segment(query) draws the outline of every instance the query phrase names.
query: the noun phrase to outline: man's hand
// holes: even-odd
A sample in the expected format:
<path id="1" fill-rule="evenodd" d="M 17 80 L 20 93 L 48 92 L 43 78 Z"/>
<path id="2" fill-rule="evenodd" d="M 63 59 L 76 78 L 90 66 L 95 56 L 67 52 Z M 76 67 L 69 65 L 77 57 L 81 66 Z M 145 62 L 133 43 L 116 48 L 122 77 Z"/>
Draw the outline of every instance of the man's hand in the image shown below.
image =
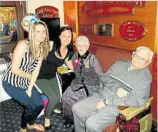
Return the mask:
<path id="1" fill-rule="evenodd" d="M 103 101 L 101 101 L 96 104 L 96 108 L 99 109 L 103 108 L 105 105 Z"/>
<path id="2" fill-rule="evenodd" d="M 128 96 L 127 95 L 127 93 L 129 93 L 122 88 L 118 88 L 117 92 L 117 96 L 121 98 L 122 97 Z"/>
<path id="3" fill-rule="evenodd" d="M 25 91 L 28 96 L 31 97 L 32 93 L 32 90 L 28 89 Z"/>

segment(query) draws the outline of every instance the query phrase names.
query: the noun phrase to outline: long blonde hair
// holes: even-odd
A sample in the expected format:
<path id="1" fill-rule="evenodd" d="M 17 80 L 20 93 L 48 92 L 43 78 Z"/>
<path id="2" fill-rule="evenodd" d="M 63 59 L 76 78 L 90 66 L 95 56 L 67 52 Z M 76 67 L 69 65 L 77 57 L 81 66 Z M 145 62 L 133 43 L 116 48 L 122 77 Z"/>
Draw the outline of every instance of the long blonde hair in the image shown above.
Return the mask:
<path id="1" fill-rule="evenodd" d="M 50 49 L 49 38 L 48 28 L 46 24 L 45 23 L 41 21 L 36 21 L 38 22 L 35 22 L 30 26 L 29 31 L 29 36 L 30 50 L 30 55 L 32 59 L 34 59 L 38 56 L 36 56 L 35 45 L 35 37 L 34 39 L 35 27 L 37 25 L 43 25 L 45 27 L 46 31 L 46 36 L 44 41 L 40 43 L 42 44 L 41 45 L 42 51 L 41 49 L 42 53 L 42 57 L 45 58 L 46 58 L 48 54 Z"/>

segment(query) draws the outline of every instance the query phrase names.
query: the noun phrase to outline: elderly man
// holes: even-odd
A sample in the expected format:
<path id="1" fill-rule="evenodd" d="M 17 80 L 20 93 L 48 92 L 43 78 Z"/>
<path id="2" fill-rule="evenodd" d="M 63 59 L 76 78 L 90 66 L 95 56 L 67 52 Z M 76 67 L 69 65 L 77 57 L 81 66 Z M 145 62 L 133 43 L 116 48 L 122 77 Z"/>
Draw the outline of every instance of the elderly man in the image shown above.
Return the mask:
<path id="1" fill-rule="evenodd" d="M 148 100 L 150 91 L 150 86 L 152 79 L 151 73 L 149 71 L 147 67 L 152 60 L 153 54 L 153 52 L 148 48 L 143 46 L 139 46 L 133 54 L 132 57 L 132 61 L 124 60 L 117 61 L 117 62 L 113 64 L 107 72 L 101 76 L 101 82 L 99 91 L 92 96 L 74 104 L 72 108 L 73 113 L 74 117 L 75 128 L 75 132 L 102 132 L 106 126 L 107 127 L 110 124 L 114 123 L 116 119 L 116 117 L 119 113 L 118 106 L 140 106 L 142 105 Z"/>
<path id="2" fill-rule="evenodd" d="M 73 104 L 89 96 L 92 96 L 92 94 L 98 91 L 100 82 L 99 76 L 103 73 L 100 65 L 96 56 L 91 53 L 88 51 L 90 44 L 88 38 L 84 36 L 79 36 L 76 41 L 76 48 L 78 52 L 79 53 L 76 53 L 73 59 L 74 73 L 75 71 L 76 78 L 72 81 L 70 85 L 64 93 L 62 99 L 63 116 L 66 121 L 64 125 L 65 129 L 66 128 L 70 127 L 71 123 L 72 121 L 73 123 L 73 115 L 71 109 Z"/>

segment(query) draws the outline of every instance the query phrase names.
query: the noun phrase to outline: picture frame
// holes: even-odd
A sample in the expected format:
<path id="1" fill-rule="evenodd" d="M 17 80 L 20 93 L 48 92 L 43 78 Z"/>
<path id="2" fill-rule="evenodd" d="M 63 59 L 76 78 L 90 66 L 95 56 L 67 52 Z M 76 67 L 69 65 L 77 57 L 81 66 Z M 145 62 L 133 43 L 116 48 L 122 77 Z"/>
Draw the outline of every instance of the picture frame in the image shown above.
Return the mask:
<path id="1" fill-rule="evenodd" d="M 16 10 L 12 12 L 11 10 L 8 11 L 12 13 L 11 16 L 12 18 L 13 16 L 15 20 L 16 21 L 11 23 L 11 27 L 10 25 L 9 28 L 9 32 L 8 33 L 13 33 L 14 37 L 12 36 L 12 39 L 10 40 L 5 41 L 1 40 L 0 47 L 0 55 L 3 54 L 7 54 L 11 52 L 13 52 L 14 48 L 19 40 L 25 39 L 24 38 L 24 31 L 21 25 L 21 21 L 25 15 L 26 13 L 26 2 L 24 1 L 1 1 L 1 9 L 5 9 L 6 8 L 12 8 L 10 9 L 14 8 Z M 4 25 L 3 21 L 2 20 L 2 19 L 4 15 L 2 13 L 4 12 L 1 10 L 0 13 L 1 24 L 0 28 L 1 28 L 1 31 L 4 31 L 2 30 L 4 27 L 3 28 L 2 24 Z M 2 33 L 0 33 L 1 35 L 2 37 Z M 9 26 L 10 24 L 10 23 L 9 21 Z M 11 35 L 13 34 L 9 34 Z"/>
<path id="2" fill-rule="evenodd" d="M 85 35 L 95 35 L 94 30 L 94 25 L 92 24 L 80 24 L 79 27 L 79 33 Z"/>
<path id="3" fill-rule="evenodd" d="M 109 23 L 105 24 L 98 24 L 98 35 L 101 36 L 105 36 L 112 37 L 113 35 L 113 23 Z"/>
<path id="4" fill-rule="evenodd" d="M 0 33 L 1 34 L 0 39 L 0 43 L 8 43 L 16 41 L 17 43 L 18 39 L 18 27 L 17 14 L 16 7 L 12 7 L 6 6 L 8 7 L 0 7 Z"/>

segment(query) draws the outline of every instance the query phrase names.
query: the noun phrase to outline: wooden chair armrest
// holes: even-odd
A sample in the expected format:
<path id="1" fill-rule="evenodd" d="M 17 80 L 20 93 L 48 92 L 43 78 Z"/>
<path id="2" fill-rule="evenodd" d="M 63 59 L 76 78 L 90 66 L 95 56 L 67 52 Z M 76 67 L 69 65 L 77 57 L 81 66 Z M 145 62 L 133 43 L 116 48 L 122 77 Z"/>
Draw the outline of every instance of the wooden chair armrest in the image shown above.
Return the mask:
<path id="1" fill-rule="evenodd" d="M 144 106 L 141 106 L 144 108 L 149 106 L 150 104 L 151 106 L 151 102 L 153 99 L 153 97 L 150 97 L 146 103 L 145 102 Z M 119 111 L 120 110 L 123 110 L 128 108 L 132 106 L 118 106 Z"/>
<path id="2" fill-rule="evenodd" d="M 129 108 L 128 106 L 118 106 L 119 111 L 120 110 L 123 110 Z"/>

